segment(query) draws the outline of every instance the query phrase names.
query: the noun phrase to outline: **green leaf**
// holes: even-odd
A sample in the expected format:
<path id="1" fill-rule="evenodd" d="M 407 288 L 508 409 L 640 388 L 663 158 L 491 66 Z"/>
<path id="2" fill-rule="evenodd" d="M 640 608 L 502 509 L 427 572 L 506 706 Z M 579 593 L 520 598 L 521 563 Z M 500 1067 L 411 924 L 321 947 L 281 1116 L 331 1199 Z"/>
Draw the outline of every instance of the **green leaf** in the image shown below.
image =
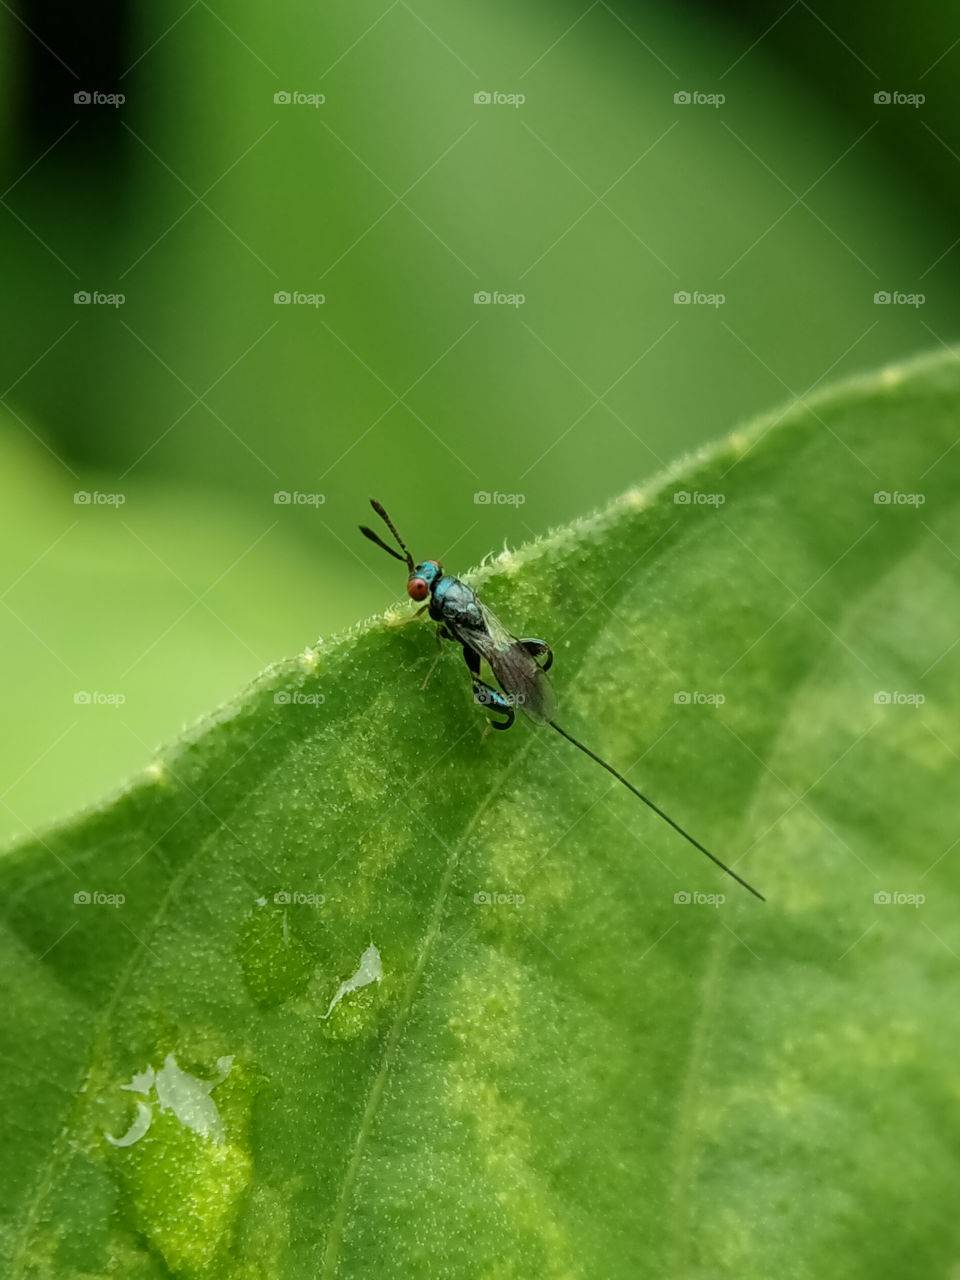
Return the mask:
<path id="1" fill-rule="evenodd" d="M 470 577 L 514 632 L 553 643 L 561 720 L 768 895 L 755 901 L 548 727 L 489 732 L 452 645 L 438 664 L 431 629 L 374 622 L 304 658 L 280 664 L 110 805 L 9 852 L 1 862 L 7 1042 L 0 1057 L 6 1131 L 0 1161 L 3 1273 L 18 1277 L 513 1277 L 946 1277 L 960 1248 L 953 1204 L 958 1132 L 956 793 L 960 371 L 952 355 L 889 370 L 759 422 L 651 487 Z M 393 512 L 417 551 L 417 511 L 408 500 Z"/>

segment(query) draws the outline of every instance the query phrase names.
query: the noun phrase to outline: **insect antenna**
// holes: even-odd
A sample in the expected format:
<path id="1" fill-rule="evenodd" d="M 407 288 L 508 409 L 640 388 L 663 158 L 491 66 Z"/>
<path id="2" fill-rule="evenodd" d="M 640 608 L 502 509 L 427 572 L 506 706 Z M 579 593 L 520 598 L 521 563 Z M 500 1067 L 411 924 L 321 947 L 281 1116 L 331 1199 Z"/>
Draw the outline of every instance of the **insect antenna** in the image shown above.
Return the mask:
<path id="1" fill-rule="evenodd" d="M 396 559 L 406 563 L 407 567 L 412 573 L 415 567 L 413 558 L 384 508 L 377 500 L 371 498 L 370 503 L 375 511 L 387 525 L 403 552 L 402 556 L 389 546 L 372 530 L 365 526 L 359 526 L 361 533 Z"/>
<path id="2" fill-rule="evenodd" d="M 551 720 L 547 722 L 563 737 L 606 770 L 687 840 L 691 844 L 761 901 L 766 901 L 763 895 L 700 843 L 645 795 L 635 788 L 624 776 L 558 725 L 555 721 Z"/>
<path id="3" fill-rule="evenodd" d="M 409 563 L 408 559 L 386 544 L 375 532 L 368 527 L 364 526 L 359 526 L 360 532 L 377 545 L 393 557 L 404 563 Z"/>

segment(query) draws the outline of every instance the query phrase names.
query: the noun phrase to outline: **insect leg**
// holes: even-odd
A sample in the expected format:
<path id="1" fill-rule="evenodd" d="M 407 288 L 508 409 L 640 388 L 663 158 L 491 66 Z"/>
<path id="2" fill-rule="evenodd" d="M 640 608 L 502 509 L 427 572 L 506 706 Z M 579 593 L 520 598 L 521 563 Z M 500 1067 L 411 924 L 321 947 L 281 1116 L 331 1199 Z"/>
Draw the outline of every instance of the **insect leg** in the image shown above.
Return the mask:
<path id="1" fill-rule="evenodd" d="M 436 635 L 438 654 L 431 666 L 421 686 L 421 692 L 426 689 L 442 653 L 442 643 L 444 639 L 452 640 L 453 637 L 443 624 L 437 626 Z M 420 609 L 418 614 L 424 610 Z"/>
<path id="2" fill-rule="evenodd" d="M 491 727 L 497 730 L 507 730 L 513 725 L 515 718 L 515 711 L 502 693 L 478 678 L 474 678 L 473 685 L 475 701 L 484 706 L 489 707 L 492 711 L 505 717 L 502 722 L 491 718 L 490 723 Z"/>
<path id="3" fill-rule="evenodd" d="M 545 641 L 534 638 L 521 638 L 518 642 L 531 656 L 538 657 L 546 655 L 545 660 L 541 665 L 541 670 L 548 671 L 553 662 L 553 651 Z"/>
<path id="4" fill-rule="evenodd" d="M 392 627 L 401 626 L 419 618 L 429 606 L 429 602 L 417 610 L 411 615 L 396 618 L 392 618 L 387 621 L 386 625 Z"/>
<path id="5" fill-rule="evenodd" d="M 502 693 L 495 689 L 480 678 L 481 659 L 479 655 L 465 643 L 463 649 L 464 659 L 472 675 L 474 699 L 478 703 L 489 708 L 494 712 L 504 717 L 503 722 L 491 718 L 490 723 L 492 728 L 499 730 L 509 729 L 515 721 L 515 711 Z"/>

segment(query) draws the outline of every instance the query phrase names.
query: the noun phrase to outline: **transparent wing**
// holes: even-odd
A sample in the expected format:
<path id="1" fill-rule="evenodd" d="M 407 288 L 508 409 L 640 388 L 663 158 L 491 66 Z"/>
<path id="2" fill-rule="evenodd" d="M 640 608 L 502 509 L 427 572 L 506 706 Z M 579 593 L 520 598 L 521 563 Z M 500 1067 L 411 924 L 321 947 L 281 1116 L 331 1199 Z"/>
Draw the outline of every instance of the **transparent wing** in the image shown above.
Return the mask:
<path id="1" fill-rule="evenodd" d="M 456 627 L 458 638 L 470 645 L 489 665 L 498 683 L 518 708 L 536 721 L 552 720 L 556 707 L 555 694 L 546 676 L 537 662 L 486 606 L 478 601 L 485 625 L 483 628 Z"/>

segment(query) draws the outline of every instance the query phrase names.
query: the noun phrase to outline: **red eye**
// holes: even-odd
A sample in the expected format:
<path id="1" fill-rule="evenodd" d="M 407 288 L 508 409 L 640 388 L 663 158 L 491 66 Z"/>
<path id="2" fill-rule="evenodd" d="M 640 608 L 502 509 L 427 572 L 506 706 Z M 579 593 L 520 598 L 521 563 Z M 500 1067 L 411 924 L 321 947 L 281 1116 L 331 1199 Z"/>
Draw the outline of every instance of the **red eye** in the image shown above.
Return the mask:
<path id="1" fill-rule="evenodd" d="M 423 601 L 429 593 L 428 583 L 422 578 L 418 577 L 412 577 L 408 580 L 407 587 L 408 594 L 414 601 Z"/>

